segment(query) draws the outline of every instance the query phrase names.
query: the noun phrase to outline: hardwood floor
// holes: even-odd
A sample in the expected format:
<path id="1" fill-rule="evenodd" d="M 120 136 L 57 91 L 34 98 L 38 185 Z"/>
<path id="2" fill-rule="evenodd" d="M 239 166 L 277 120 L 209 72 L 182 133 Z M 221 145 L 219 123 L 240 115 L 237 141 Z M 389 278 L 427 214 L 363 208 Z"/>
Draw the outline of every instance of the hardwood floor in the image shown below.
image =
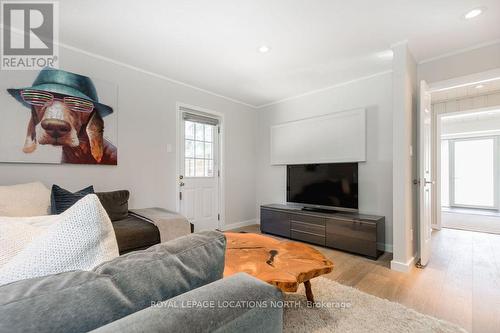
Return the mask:
<path id="1" fill-rule="evenodd" d="M 317 246 L 313 246 L 333 261 L 335 266 L 333 272 L 325 276 L 342 284 L 351 286 L 370 294 L 403 304 L 423 313 L 458 324 L 470 332 L 500 332 L 500 235 L 482 233 L 451 229 L 443 229 L 439 231 L 434 231 L 432 238 L 432 257 L 427 267 L 423 269 L 412 268 L 410 273 L 400 273 L 389 269 L 392 254 L 386 253 L 376 261 L 339 251 Z M 260 233 L 258 224 L 234 230 Z M 314 291 L 314 279 L 312 285 Z"/>

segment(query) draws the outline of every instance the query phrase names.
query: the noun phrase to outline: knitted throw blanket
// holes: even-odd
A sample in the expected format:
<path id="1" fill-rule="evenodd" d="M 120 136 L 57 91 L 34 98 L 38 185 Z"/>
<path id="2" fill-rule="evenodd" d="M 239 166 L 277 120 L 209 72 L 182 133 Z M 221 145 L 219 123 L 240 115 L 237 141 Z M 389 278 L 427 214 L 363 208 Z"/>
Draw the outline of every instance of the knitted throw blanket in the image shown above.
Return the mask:
<path id="1" fill-rule="evenodd" d="M 160 239 L 162 243 L 191 233 L 190 224 L 187 218 L 177 213 L 160 208 L 146 208 L 144 209 L 134 209 L 129 211 L 130 214 L 137 217 L 154 224 L 158 228 L 160 235 Z"/>

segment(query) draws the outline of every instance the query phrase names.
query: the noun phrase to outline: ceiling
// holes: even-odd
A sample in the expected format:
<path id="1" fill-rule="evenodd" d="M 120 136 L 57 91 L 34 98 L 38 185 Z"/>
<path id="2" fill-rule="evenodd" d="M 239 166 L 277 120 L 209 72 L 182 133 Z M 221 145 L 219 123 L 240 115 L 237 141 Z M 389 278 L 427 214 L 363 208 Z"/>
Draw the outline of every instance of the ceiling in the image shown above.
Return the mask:
<path id="1" fill-rule="evenodd" d="M 180 1 L 157 0 L 146 1 L 116 0 L 60 0 L 60 41 L 65 44 L 205 89 L 254 106 L 258 106 L 289 97 L 391 69 L 391 57 L 379 58 L 377 54 L 390 48 L 391 44 L 408 39 L 410 49 L 419 61 L 500 38 L 500 0 L 386 0 L 382 1 L 364 0 L 249 0 L 245 1 L 225 0 L 199 1 L 185 0 Z M 461 18 L 464 13 L 479 6 L 488 7 L 484 14 L 470 21 Z M 264 54 L 258 53 L 258 47 L 265 44 L 272 49 Z"/>
<path id="2" fill-rule="evenodd" d="M 464 86 L 433 92 L 431 94 L 431 99 L 433 104 L 447 101 L 485 95 L 500 92 L 500 79 L 491 81 L 483 82 L 479 84 L 477 83 L 470 85 Z"/>

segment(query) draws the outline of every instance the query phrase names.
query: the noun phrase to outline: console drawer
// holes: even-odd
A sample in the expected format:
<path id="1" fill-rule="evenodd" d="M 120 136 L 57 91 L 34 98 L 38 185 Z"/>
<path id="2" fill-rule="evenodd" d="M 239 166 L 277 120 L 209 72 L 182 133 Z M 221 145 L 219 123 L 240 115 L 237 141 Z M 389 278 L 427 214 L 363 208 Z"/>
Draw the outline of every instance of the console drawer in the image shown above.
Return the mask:
<path id="1" fill-rule="evenodd" d="M 325 226 L 325 223 L 326 219 L 324 218 L 319 217 L 315 216 L 310 216 L 299 214 L 291 214 L 290 217 L 291 221 L 299 222 L 321 226 Z"/>
<path id="2" fill-rule="evenodd" d="M 341 236 L 333 234 L 328 234 L 326 242 L 326 246 L 355 253 L 361 254 L 375 258 L 378 256 L 377 245 L 376 241 L 368 241 L 356 238 L 345 236 Z"/>
<path id="3" fill-rule="evenodd" d="M 377 227 L 375 222 L 356 220 L 330 219 L 326 227 L 326 232 L 328 237 L 334 235 L 342 237 L 348 237 L 368 241 L 376 242 L 377 236 Z"/>
<path id="4" fill-rule="evenodd" d="M 290 238 L 290 225 L 289 216 L 287 213 L 278 211 L 265 209 L 261 209 L 261 221 L 260 228 L 262 232 L 267 233 L 273 234 Z"/>
<path id="5" fill-rule="evenodd" d="M 291 224 L 291 229 L 292 231 L 296 231 L 310 233 L 319 235 L 323 237 L 325 237 L 326 232 L 325 228 L 326 229 L 324 225 L 315 224 L 299 221 L 294 220 L 294 217 L 292 217 L 290 222 Z"/>
<path id="6" fill-rule="evenodd" d="M 300 231 L 295 230 L 291 230 L 291 238 L 297 240 L 303 241 L 319 245 L 325 246 L 325 236 L 323 236 L 311 233 Z"/>

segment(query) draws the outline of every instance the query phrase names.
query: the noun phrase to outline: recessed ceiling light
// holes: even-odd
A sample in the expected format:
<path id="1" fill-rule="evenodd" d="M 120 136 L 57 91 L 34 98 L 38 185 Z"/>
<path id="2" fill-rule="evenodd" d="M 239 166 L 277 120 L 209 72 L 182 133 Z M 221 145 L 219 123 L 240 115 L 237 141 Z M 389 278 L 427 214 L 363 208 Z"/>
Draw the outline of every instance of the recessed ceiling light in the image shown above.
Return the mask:
<path id="1" fill-rule="evenodd" d="M 270 47 L 266 45 L 263 45 L 259 47 L 258 50 L 261 53 L 268 53 L 270 51 Z"/>
<path id="2" fill-rule="evenodd" d="M 471 19 L 476 17 L 482 14 L 484 10 L 484 8 L 475 8 L 466 13 L 464 16 L 465 19 Z"/>
<path id="3" fill-rule="evenodd" d="M 475 86 L 476 89 L 480 89 L 484 87 L 484 85 L 480 84 Z"/>

